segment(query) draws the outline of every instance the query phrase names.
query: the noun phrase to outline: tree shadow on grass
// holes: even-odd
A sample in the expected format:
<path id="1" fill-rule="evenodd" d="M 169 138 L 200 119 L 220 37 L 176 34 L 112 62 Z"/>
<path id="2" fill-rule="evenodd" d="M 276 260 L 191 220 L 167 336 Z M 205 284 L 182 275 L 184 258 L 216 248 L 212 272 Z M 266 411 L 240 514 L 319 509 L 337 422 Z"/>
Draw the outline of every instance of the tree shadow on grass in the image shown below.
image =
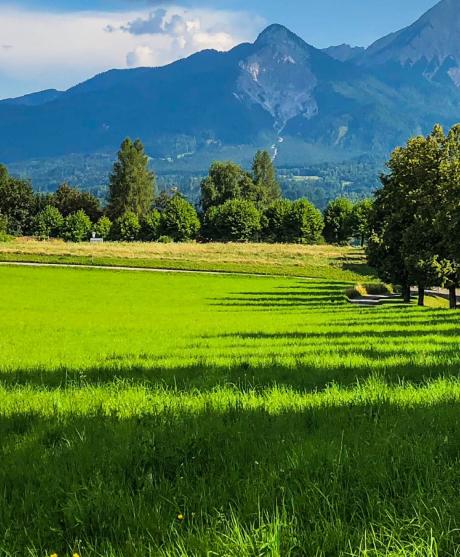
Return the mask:
<path id="1" fill-rule="evenodd" d="M 307 289 L 302 282 L 302 291 L 283 288 L 281 292 L 271 293 L 236 293 L 232 303 L 242 307 L 252 304 L 250 311 L 282 312 L 288 314 L 299 311 L 305 314 L 305 327 L 312 327 L 308 322 L 309 314 L 316 317 L 311 331 L 282 331 L 273 333 L 261 331 L 240 331 L 214 336 L 189 336 L 189 344 L 172 353 L 163 355 L 144 353 L 113 353 L 93 364 L 82 367 L 70 364 L 56 368 L 44 364 L 38 367 L 0 370 L 0 383 L 9 388 L 27 385 L 52 389 L 73 386 L 114 384 L 120 380 L 147 385 L 152 388 L 162 387 L 187 391 L 198 389 L 209 391 L 221 386 L 235 385 L 243 389 L 271 387 L 275 384 L 302 391 L 321 389 L 333 382 L 347 387 L 378 372 L 390 383 L 405 380 L 420 383 L 429 378 L 452 376 L 457 377 L 460 367 L 459 345 L 460 341 L 460 316 L 439 309 L 397 308 L 359 308 L 349 305 L 334 306 L 311 300 L 324 299 L 315 292 L 316 284 Z M 305 290 L 311 293 L 305 306 L 297 301 L 304 298 Z M 392 327 L 384 331 L 378 327 Z M 425 353 L 426 361 L 419 357 Z M 403 345 L 406 337 L 409 345 Z"/>
<path id="2" fill-rule="evenodd" d="M 460 540 L 460 503 L 456 494 L 460 491 L 460 445 L 456 431 L 460 420 L 460 404 L 451 401 L 407 408 L 377 398 L 374 402 L 356 402 L 298 409 L 287 406 L 276 413 L 263 408 L 246 409 L 241 403 L 209 405 L 193 412 L 179 409 L 143 411 L 127 419 L 118 419 L 115 407 L 110 415 L 96 408 L 86 416 L 52 414 L 47 419 L 25 412 L 0 418 L 0 440 L 3 453 L 0 471 L 0 545 L 11 553 L 25 555 L 32 546 L 40 554 L 77 552 L 81 539 L 86 554 L 107 554 L 110 547 L 129 557 L 160 554 L 161 547 L 175 555 L 173 544 L 182 540 L 190 555 L 224 554 L 219 537 L 233 544 L 244 528 L 255 535 L 260 527 L 284 515 L 286 549 L 279 554 L 297 557 L 308 555 L 338 555 L 358 548 L 366 532 L 383 535 L 383 541 L 399 540 L 406 543 L 435 536 L 440 554 L 452 555 Z M 249 537 L 245 543 L 254 550 L 257 539 Z M 239 555 L 238 547 L 226 554 Z"/>
<path id="3" fill-rule="evenodd" d="M 313 355 L 310 361 L 304 362 L 306 352 L 294 354 L 287 365 L 277 361 L 276 346 L 272 354 L 265 355 L 262 362 L 253 359 L 253 347 L 235 342 L 231 348 L 241 348 L 241 358 L 231 363 L 213 364 L 200 363 L 175 367 L 162 367 L 158 362 L 151 366 L 149 361 L 133 363 L 120 357 L 116 365 L 112 363 L 80 369 L 62 367 L 58 369 L 21 369 L 9 372 L 0 372 L 0 384 L 8 390 L 27 386 L 51 390 L 74 387 L 79 388 L 89 386 L 116 386 L 122 384 L 141 385 L 153 390 L 162 389 L 181 392 L 208 392 L 225 387 L 235 387 L 241 390 L 263 390 L 277 386 L 300 392 L 313 392 L 323 389 L 332 384 L 348 387 L 378 374 L 388 384 L 398 385 L 402 381 L 416 385 L 423 384 L 429 379 L 460 377 L 460 358 L 457 344 L 443 352 L 432 352 L 433 358 L 425 363 L 413 359 L 414 351 L 400 345 L 394 350 L 384 352 L 374 345 L 360 349 L 352 345 L 341 347 L 341 356 L 324 358 Z"/>

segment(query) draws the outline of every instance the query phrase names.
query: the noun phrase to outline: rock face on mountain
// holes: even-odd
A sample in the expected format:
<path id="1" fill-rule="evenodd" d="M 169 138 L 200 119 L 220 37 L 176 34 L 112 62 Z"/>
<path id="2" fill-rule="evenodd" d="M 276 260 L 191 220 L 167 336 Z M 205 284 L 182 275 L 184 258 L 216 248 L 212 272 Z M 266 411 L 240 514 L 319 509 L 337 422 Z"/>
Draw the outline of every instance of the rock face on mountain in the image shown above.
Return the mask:
<path id="1" fill-rule="evenodd" d="M 344 44 L 336 46 L 332 46 L 322 50 L 330 56 L 335 59 L 343 62 L 350 61 L 356 61 L 365 53 L 366 49 L 363 47 L 353 47 L 348 44 Z"/>
<path id="2" fill-rule="evenodd" d="M 460 0 L 442 0 L 412 25 L 377 42 L 366 50 L 357 62 L 367 67 L 376 67 L 395 64 L 407 69 L 414 69 L 428 80 L 446 83 L 449 79 L 455 86 L 460 87 Z"/>
<path id="3" fill-rule="evenodd" d="M 428 133 L 435 123 L 450 125 L 460 119 L 460 73 L 458 63 L 460 56 L 460 0 L 444 0 L 412 26 L 382 39 L 365 51 L 344 45 L 321 51 L 308 44 L 284 27 L 276 25 L 269 26 L 253 44 L 242 44 L 228 52 L 204 51 L 165 67 L 109 71 L 64 92 L 45 92 L 13 101 L 0 102 L 0 163 L 41 157 L 54 158 L 74 153 L 89 154 L 115 150 L 126 136 L 141 137 L 150 156 L 168 161 L 197 160 L 195 168 L 204 170 L 209 160 L 227 158 L 260 148 L 271 148 L 279 163 L 298 163 L 346 159 L 364 154 L 387 157 L 390 150 L 413 134 Z"/>
<path id="4" fill-rule="evenodd" d="M 280 132 L 284 129 L 288 121 L 300 115 L 306 118 L 310 119 L 318 114 L 318 107 L 314 94 L 318 81 L 310 66 L 311 48 L 282 26 L 274 25 L 265 30 L 259 37 L 255 44 L 255 53 L 240 62 L 241 73 L 238 78 L 236 86 L 238 98 L 243 99 L 248 99 L 253 103 L 259 105 L 274 117 L 274 128 Z"/>

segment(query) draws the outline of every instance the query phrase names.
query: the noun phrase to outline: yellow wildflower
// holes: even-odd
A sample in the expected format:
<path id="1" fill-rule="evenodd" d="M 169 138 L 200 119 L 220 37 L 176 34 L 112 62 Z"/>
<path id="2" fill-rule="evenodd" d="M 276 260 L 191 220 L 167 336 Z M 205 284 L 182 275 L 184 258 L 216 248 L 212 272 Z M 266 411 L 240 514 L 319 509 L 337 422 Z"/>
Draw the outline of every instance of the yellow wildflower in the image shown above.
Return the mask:
<path id="1" fill-rule="evenodd" d="M 57 557 L 59 556 L 55 553 L 56 554 L 53 554 L 49 557 Z"/>
<path id="2" fill-rule="evenodd" d="M 73 557 L 81 557 L 77 554 L 79 553 L 75 553 L 74 552 Z"/>
<path id="3" fill-rule="evenodd" d="M 180 514 L 179 516 L 178 514 L 178 519 L 180 520 L 184 520 L 182 519 L 184 518 L 182 514 Z"/>

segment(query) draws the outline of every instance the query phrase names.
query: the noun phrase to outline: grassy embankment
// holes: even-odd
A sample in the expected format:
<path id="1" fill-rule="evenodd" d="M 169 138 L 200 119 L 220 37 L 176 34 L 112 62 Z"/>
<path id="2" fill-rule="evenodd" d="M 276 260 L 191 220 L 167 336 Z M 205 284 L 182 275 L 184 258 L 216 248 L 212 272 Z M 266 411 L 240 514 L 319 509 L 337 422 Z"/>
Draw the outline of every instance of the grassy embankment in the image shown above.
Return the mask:
<path id="1" fill-rule="evenodd" d="M 289 278 L 132 273 L 74 269 L 0 267 L 0 555 L 59 555 L 144 557 L 241 556 L 300 557 L 457 556 L 460 543 L 460 379 L 460 315 L 443 310 L 393 304 L 375 308 L 359 308 L 347 303 L 342 293 L 345 284 Z"/>
<path id="2" fill-rule="evenodd" d="M 368 267 L 362 250 L 327 246 L 274 245 L 264 244 L 175 244 L 135 243 L 73 244 L 60 241 L 44 242 L 26 242 L 18 240 L 10 243 L 0 243 L 0 261 L 54 263 L 149 268 L 250 273 L 318 278 L 341 281 L 356 282 L 373 280 L 373 271 Z"/>

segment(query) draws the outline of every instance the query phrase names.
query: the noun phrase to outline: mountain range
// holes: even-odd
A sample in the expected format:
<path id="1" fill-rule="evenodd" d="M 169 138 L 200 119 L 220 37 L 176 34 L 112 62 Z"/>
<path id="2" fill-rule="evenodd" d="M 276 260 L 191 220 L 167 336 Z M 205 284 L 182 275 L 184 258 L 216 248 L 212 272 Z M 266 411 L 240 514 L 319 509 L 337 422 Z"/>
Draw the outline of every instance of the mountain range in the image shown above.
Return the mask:
<path id="1" fill-rule="evenodd" d="M 259 148 L 270 148 L 277 164 L 289 164 L 346 160 L 369 154 L 384 159 L 396 145 L 404 143 L 411 135 L 429 132 L 435 122 L 448 126 L 460 121 L 460 0 L 443 0 L 412 25 L 381 39 L 366 49 L 342 44 L 319 51 L 281 25 L 271 25 L 251 44 L 242 44 L 228 52 L 204 51 L 164 67 L 109 71 L 63 92 L 50 90 L 19 98 L 0 101 L 0 161 L 8 163 L 38 158 L 51 159 L 75 153 L 88 154 L 114 151 L 126 136 L 141 137 L 150 156 L 174 168 L 186 159 L 204 167 L 213 159 L 244 158 L 244 154 Z"/>

